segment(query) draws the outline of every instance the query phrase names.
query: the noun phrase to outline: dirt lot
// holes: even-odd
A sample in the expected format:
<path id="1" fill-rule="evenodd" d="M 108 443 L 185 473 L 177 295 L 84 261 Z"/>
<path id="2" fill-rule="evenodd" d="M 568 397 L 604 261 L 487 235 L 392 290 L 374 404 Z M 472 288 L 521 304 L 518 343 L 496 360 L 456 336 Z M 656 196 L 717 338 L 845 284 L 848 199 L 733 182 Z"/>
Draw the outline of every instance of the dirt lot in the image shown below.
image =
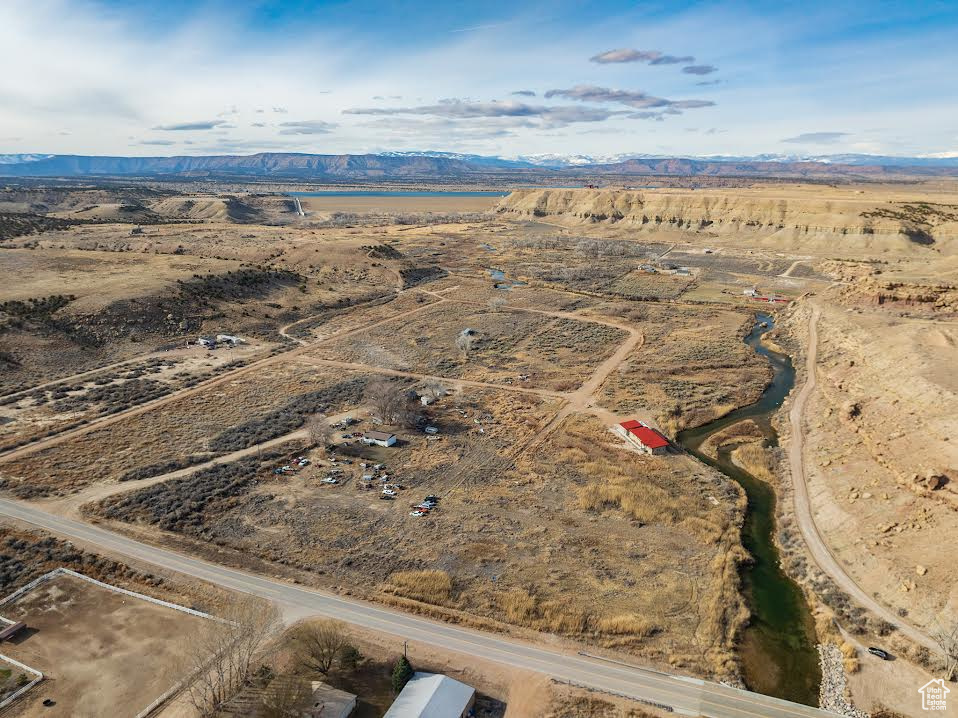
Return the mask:
<path id="1" fill-rule="evenodd" d="M 178 680 L 176 656 L 192 627 L 206 620 L 107 590 L 72 577 L 60 576 L 40 586 L 3 607 L 5 617 L 28 622 L 28 630 L 3 648 L 8 655 L 43 672 L 48 678 L 18 702 L 14 716 L 75 716 L 134 715 Z M 43 707 L 41 701 L 48 698 L 56 702 L 54 707 Z"/>

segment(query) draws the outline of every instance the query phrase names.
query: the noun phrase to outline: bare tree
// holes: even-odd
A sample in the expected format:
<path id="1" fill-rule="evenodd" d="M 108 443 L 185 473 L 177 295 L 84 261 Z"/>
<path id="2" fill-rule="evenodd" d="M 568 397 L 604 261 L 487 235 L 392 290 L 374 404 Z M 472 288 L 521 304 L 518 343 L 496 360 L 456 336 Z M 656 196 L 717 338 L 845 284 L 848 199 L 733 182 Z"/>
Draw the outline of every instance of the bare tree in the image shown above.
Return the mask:
<path id="1" fill-rule="evenodd" d="M 191 633 L 180 652 L 183 674 L 192 682 L 187 691 L 190 702 L 200 715 L 209 716 L 215 713 L 242 688 L 251 675 L 255 656 L 280 625 L 279 613 L 274 604 L 249 596 L 242 596 L 231 601 L 219 620 L 207 620 Z"/>
<path id="2" fill-rule="evenodd" d="M 408 401 L 404 394 L 392 382 L 382 379 L 371 381 L 367 386 L 364 393 L 364 399 L 373 411 L 375 416 L 386 423 L 396 423 L 401 417 L 402 412 Z"/>
<path id="3" fill-rule="evenodd" d="M 350 643 L 343 623 L 329 619 L 324 619 L 301 624 L 292 629 L 290 639 L 294 654 L 299 665 L 307 671 L 327 675 L 336 659 Z"/>
<path id="4" fill-rule="evenodd" d="M 306 429 L 310 442 L 321 449 L 325 449 L 331 440 L 333 432 L 328 417 L 324 414 L 318 413 L 309 417 L 306 423 Z"/>
<path id="5" fill-rule="evenodd" d="M 488 305 L 491 311 L 495 312 L 499 312 L 507 303 L 506 297 L 501 296 L 495 296 L 489 300 Z"/>
<path id="6" fill-rule="evenodd" d="M 944 656 L 945 670 L 945 679 L 952 682 L 958 675 L 958 622 L 954 622 L 949 627 L 939 626 L 932 636 L 941 649 Z"/>
<path id="7" fill-rule="evenodd" d="M 422 389 L 421 394 L 435 400 L 435 399 L 439 399 L 447 395 L 447 389 L 440 381 L 431 381 L 424 384 Z"/>
<path id="8" fill-rule="evenodd" d="M 310 684 L 304 677 L 289 675 L 280 675 L 270 682 L 263 692 L 260 703 L 260 709 L 258 715 L 262 718 L 301 718 L 304 709 L 308 707 L 312 697 L 312 689 Z"/>
<path id="9" fill-rule="evenodd" d="M 474 349 L 478 339 L 476 334 L 473 330 L 467 329 L 459 333 L 456 338 L 455 343 L 456 347 L 463 356 L 467 360 Z"/>

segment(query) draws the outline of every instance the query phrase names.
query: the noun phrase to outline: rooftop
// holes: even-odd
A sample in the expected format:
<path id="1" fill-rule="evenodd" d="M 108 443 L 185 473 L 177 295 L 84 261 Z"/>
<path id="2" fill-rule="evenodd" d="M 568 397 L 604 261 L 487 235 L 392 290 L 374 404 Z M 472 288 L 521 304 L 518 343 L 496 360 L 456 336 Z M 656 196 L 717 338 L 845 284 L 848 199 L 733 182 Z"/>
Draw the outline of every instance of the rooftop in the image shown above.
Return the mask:
<path id="1" fill-rule="evenodd" d="M 668 440 L 655 430 L 647 426 L 636 420 L 629 420 L 620 424 L 620 426 L 634 436 L 644 445 L 652 449 L 665 447 L 669 445 Z"/>
<path id="2" fill-rule="evenodd" d="M 416 672 L 403 689 L 383 718 L 458 718 L 468 706 L 474 694 L 474 689 L 467 685 L 445 675 L 420 672 Z"/>
<path id="3" fill-rule="evenodd" d="M 373 430 L 375 431 L 368 431 L 364 433 L 364 437 L 374 440 L 387 440 L 395 435 L 394 434 Z"/>

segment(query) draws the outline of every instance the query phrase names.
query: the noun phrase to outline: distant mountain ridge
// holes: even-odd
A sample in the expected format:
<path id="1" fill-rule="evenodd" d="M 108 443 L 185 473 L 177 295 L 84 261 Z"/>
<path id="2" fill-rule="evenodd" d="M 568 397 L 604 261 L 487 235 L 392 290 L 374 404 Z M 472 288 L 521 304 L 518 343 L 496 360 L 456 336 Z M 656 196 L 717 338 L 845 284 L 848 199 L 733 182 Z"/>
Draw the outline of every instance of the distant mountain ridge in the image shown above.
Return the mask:
<path id="1" fill-rule="evenodd" d="M 805 157 L 773 155 L 757 157 L 684 157 L 626 154 L 607 157 L 580 155 L 536 155 L 515 159 L 443 152 L 385 152 L 373 154 L 348 154 L 260 153 L 249 155 L 142 157 L 31 154 L 0 155 L 0 177 L 168 177 L 184 179 L 211 177 L 282 178 L 321 181 L 430 180 L 464 180 L 494 177 L 501 180 L 527 181 L 545 176 L 576 178 L 595 176 L 672 176 L 832 178 L 848 177 L 887 178 L 898 176 L 958 176 L 958 158 L 902 158 L 855 155 Z"/>

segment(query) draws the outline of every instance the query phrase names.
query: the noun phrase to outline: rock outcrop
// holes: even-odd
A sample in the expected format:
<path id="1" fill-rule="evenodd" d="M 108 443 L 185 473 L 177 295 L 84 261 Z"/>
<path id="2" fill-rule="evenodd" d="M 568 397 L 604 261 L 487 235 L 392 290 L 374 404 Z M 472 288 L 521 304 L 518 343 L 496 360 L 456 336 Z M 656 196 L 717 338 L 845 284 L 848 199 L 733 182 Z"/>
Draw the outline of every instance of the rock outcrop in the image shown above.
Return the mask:
<path id="1" fill-rule="evenodd" d="M 943 240 L 958 238 L 958 215 L 951 204 L 925 204 L 922 211 L 912 211 L 912 203 L 891 201 L 870 195 L 856 196 L 845 192 L 834 197 L 799 193 L 791 196 L 783 191 L 745 188 L 739 190 L 648 190 L 534 189 L 513 191 L 498 204 L 496 211 L 501 214 L 527 218 L 548 218 L 569 223 L 621 223 L 640 228 L 706 232 L 715 235 L 746 232 L 800 236 L 824 235 L 830 237 L 849 235 L 866 239 L 871 246 L 879 239 L 898 248 L 926 248 Z"/>

